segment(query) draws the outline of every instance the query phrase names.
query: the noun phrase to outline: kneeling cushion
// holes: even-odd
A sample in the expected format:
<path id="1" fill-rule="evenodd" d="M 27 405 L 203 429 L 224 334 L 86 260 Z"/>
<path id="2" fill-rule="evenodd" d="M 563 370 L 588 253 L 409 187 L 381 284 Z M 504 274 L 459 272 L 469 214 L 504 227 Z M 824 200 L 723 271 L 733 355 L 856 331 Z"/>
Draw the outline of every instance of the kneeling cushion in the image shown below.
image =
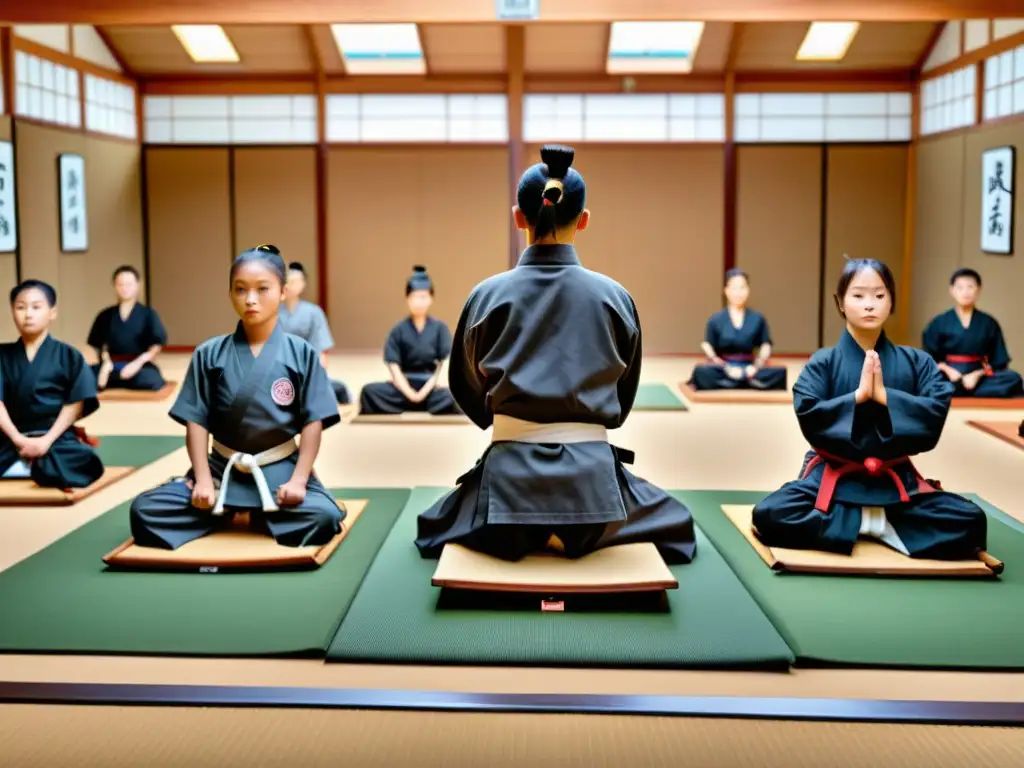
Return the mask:
<path id="1" fill-rule="evenodd" d="M 1024 409 L 1024 398 L 996 398 L 974 397 L 953 397 L 951 401 L 951 407 L 969 409 L 969 408 L 984 409 L 1009 410 L 1017 410 Z"/>
<path id="2" fill-rule="evenodd" d="M 792 395 L 790 391 L 772 390 L 741 389 L 695 390 L 686 383 L 680 383 L 679 388 L 685 398 L 691 402 L 698 403 L 745 404 L 792 404 Z"/>
<path id="3" fill-rule="evenodd" d="M 505 561 L 455 544 L 445 545 L 432 579 L 432 585 L 454 589 L 511 592 L 575 594 L 637 592 L 647 592 L 678 588 L 678 582 L 652 543 L 622 545 L 598 550 L 581 558 L 571 559 L 549 553 L 532 554 L 516 562 Z"/>
<path id="4" fill-rule="evenodd" d="M 290 547 L 279 545 L 270 535 L 250 530 L 248 514 L 236 515 L 229 526 L 219 531 L 192 541 L 174 550 L 137 546 L 131 538 L 102 558 L 107 565 L 128 569 L 185 570 L 279 569 L 294 568 L 317 569 L 328 560 L 348 534 L 367 505 L 366 499 L 340 501 L 347 513 L 339 533 L 323 546 Z"/>
<path id="5" fill-rule="evenodd" d="M 102 401 L 163 401 L 172 396 L 177 387 L 177 382 L 167 381 L 160 390 L 141 390 L 122 388 L 103 389 L 98 395 L 98 399 Z"/>
<path id="6" fill-rule="evenodd" d="M 77 503 L 134 472 L 136 468 L 128 467 L 106 467 L 102 476 L 93 484 L 84 488 L 67 490 L 54 488 L 42 488 L 29 479 L 0 479 L 0 506 L 65 506 Z"/>
<path id="7" fill-rule="evenodd" d="M 775 571 L 797 573 L 864 576 L 954 577 L 991 577 L 1002 572 L 1004 563 L 982 551 L 976 560 L 946 561 L 910 558 L 879 542 L 858 539 L 850 556 L 815 550 L 791 549 L 767 546 L 759 540 L 752 524 L 752 505 L 722 505 L 722 510 L 767 565 Z"/>

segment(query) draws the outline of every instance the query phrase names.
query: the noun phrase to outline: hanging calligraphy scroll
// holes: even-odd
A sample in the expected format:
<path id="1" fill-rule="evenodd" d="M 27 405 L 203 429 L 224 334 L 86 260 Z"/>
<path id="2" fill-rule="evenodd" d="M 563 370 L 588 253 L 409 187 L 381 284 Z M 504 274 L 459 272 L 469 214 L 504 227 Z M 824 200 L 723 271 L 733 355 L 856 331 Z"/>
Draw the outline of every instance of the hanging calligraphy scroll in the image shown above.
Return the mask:
<path id="1" fill-rule="evenodd" d="M 84 159 L 81 155 L 71 154 L 60 154 L 59 159 L 59 184 L 60 204 L 61 252 L 83 252 L 88 250 L 87 204 L 86 200 Z"/>
<path id="2" fill-rule="evenodd" d="M 0 146 L 0 253 L 11 253 L 17 250 L 17 226 L 13 144 L 9 141 L 1 141 Z"/>
<path id="3" fill-rule="evenodd" d="M 982 155 L 982 198 L 981 251 L 991 254 L 1009 255 L 1013 253 L 1015 155 L 1015 146 L 1005 146 L 986 150 Z"/>

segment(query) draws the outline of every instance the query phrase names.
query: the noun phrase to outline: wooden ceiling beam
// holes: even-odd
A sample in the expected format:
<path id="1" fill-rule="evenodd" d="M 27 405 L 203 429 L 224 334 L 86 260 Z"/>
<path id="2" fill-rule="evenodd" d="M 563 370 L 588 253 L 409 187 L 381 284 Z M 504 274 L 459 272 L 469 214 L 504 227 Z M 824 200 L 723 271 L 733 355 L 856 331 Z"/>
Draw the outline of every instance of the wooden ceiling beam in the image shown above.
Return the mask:
<path id="1" fill-rule="evenodd" d="M 99 37 L 121 69 L 122 73 L 137 80 L 138 75 L 128 63 L 106 30 L 100 26 L 95 26 L 94 28 Z"/>
<path id="2" fill-rule="evenodd" d="M 324 77 L 325 70 L 323 58 L 315 33 L 314 25 L 307 24 L 302 26 L 303 34 L 307 44 L 311 65 L 315 74 L 318 79 Z"/>
<path id="3" fill-rule="evenodd" d="M 124 0 L 50 0 L 32 3 L 7 3 L 3 13 L 5 23 L 86 23 L 100 25 L 202 23 L 233 24 L 328 24 L 334 22 L 412 22 L 424 23 L 495 22 L 494 5 L 476 0 L 447 0 L 442 3 L 424 3 L 420 0 L 225 0 L 164 0 L 158 3 L 128 3 Z M 1010 14 L 1007 0 L 832 0 L 827 3 L 815 0 L 644 0 L 543 0 L 539 21 L 588 22 L 608 22 L 625 18 L 636 20 L 668 20 L 694 18 L 710 21 L 790 21 L 858 19 L 864 21 L 941 21 L 953 18 L 998 18 Z"/>

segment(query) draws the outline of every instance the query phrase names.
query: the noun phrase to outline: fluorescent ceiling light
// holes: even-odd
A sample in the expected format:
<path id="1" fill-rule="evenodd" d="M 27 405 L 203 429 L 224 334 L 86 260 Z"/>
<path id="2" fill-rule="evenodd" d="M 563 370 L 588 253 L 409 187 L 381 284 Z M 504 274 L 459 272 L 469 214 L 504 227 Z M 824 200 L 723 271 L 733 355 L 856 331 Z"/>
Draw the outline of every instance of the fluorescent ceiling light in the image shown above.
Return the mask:
<path id="1" fill-rule="evenodd" d="M 689 73 L 692 69 L 693 61 L 704 30 L 704 22 L 680 21 L 676 22 L 612 22 L 606 69 L 609 73 L 617 74 L 649 72 L 668 73 Z"/>
<path id="2" fill-rule="evenodd" d="M 852 41 L 859 29 L 860 22 L 812 22 L 796 56 L 797 60 L 812 61 L 838 61 L 844 58 Z"/>
<path id="3" fill-rule="evenodd" d="M 221 26 L 217 25 L 172 25 L 172 30 L 192 60 L 198 63 L 233 63 L 241 61 L 237 51 Z"/>
<path id="4" fill-rule="evenodd" d="M 358 75 L 383 74 L 426 74 L 426 63 L 421 44 L 418 28 L 415 23 L 392 24 L 334 24 L 330 27 L 348 73 Z"/>

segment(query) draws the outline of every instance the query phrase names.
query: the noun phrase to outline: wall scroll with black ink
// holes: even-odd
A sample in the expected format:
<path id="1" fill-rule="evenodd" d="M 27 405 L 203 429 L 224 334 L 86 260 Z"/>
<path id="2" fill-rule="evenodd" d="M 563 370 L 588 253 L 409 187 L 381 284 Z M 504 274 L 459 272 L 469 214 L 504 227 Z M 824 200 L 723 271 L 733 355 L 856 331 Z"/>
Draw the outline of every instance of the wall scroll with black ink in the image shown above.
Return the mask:
<path id="1" fill-rule="evenodd" d="M 18 243 L 17 234 L 16 196 L 15 187 L 14 154 L 12 141 L 1 141 L 0 146 L 0 253 L 12 253 L 16 251 Z"/>
<path id="2" fill-rule="evenodd" d="M 61 247 L 62 252 L 84 252 L 88 250 L 88 224 L 85 179 L 84 159 L 81 155 L 71 154 L 60 154 L 59 159 L 59 176 Z"/>
<path id="3" fill-rule="evenodd" d="M 1013 254 L 1014 236 L 1014 212 L 1015 146 L 1005 146 L 986 150 L 982 155 L 982 198 L 981 251 L 991 254 L 1008 255 Z"/>

